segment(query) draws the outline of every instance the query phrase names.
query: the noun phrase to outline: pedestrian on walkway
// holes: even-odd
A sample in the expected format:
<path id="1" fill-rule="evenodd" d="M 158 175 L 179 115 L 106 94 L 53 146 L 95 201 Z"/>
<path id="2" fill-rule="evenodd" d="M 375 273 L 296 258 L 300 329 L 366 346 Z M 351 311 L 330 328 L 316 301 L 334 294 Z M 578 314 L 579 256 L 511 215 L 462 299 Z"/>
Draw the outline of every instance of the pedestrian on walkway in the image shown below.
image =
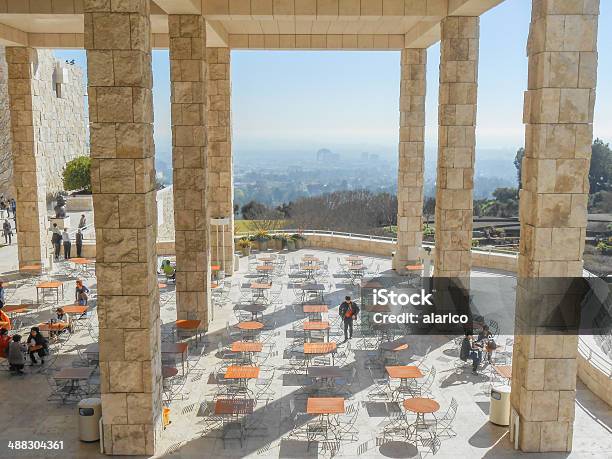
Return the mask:
<path id="1" fill-rule="evenodd" d="M 16 222 L 16 201 L 13 197 L 10 201 L 10 207 L 13 214 L 13 218 Z"/>
<path id="2" fill-rule="evenodd" d="M 75 238 L 77 254 L 77 258 L 81 258 L 82 254 L 83 236 L 81 228 L 80 227 L 77 231 Z"/>
<path id="3" fill-rule="evenodd" d="M 352 338 L 353 332 L 353 323 L 357 316 L 359 312 L 359 307 L 352 301 L 350 296 L 346 296 L 344 302 L 340 305 L 339 309 L 339 313 L 343 323 L 345 342 Z"/>
<path id="4" fill-rule="evenodd" d="M 59 258 L 61 249 L 62 237 L 62 233 L 56 223 L 53 223 L 52 227 L 50 230 L 52 233 L 52 237 L 51 242 L 54 248 L 54 260 L 58 262 Z"/>
<path id="5" fill-rule="evenodd" d="M 80 229 L 85 228 L 87 224 L 87 222 L 85 214 L 82 214 L 79 222 L 78 227 Z"/>
<path id="6" fill-rule="evenodd" d="M 69 229 L 65 228 L 64 229 L 62 233 L 62 238 L 64 250 L 64 258 L 65 260 L 70 259 L 71 243 L 70 236 L 67 230 Z"/>
<path id="7" fill-rule="evenodd" d="M 12 228 L 8 218 L 6 218 L 3 224 L 3 233 L 6 245 L 7 244 L 12 244 Z"/>

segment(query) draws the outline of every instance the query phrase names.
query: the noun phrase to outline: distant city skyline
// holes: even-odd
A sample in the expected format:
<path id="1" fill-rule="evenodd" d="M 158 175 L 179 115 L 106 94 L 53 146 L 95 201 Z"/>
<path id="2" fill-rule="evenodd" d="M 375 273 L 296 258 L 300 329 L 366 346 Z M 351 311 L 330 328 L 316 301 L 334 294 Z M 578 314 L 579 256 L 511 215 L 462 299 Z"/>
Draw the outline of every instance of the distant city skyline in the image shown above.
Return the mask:
<path id="1" fill-rule="evenodd" d="M 242 152 L 273 151 L 312 152 L 313 157 L 318 149 L 327 148 L 347 154 L 359 154 L 363 151 L 381 153 L 396 151 L 398 141 L 400 58 L 399 51 L 236 51 L 231 56 L 233 148 Z M 526 45 L 529 28 L 531 2 L 524 0 L 508 0 L 481 16 L 477 131 L 477 150 L 513 151 L 524 144 L 524 126 L 522 122 L 523 96 L 527 81 Z M 599 59 L 597 97 L 595 111 L 594 136 L 612 143 L 612 78 L 606 76 L 612 75 L 612 53 L 606 44 L 612 43 L 612 28 L 601 26 L 612 22 L 612 1 L 601 3 L 599 35 Z M 156 151 L 167 155 L 171 152 L 169 61 L 167 50 L 153 50 L 153 95 L 155 123 L 154 127 Z M 428 49 L 426 113 L 426 150 L 435 150 L 437 141 L 439 43 Z M 56 50 L 59 59 L 75 59 L 77 64 L 86 67 L 85 51 Z"/>

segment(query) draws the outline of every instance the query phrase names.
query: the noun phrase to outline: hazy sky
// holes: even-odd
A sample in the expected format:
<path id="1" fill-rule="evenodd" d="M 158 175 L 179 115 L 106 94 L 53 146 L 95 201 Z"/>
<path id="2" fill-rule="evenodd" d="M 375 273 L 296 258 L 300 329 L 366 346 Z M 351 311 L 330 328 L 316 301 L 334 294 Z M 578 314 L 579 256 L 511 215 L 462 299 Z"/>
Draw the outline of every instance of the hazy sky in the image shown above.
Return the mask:
<path id="1" fill-rule="evenodd" d="M 272 51 L 233 51 L 231 59 L 232 71 L 232 106 L 234 147 L 241 151 L 274 150 L 310 151 L 329 146 L 341 151 L 392 151 L 398 147 L 400 52 Z M 526 43 L 530 18 L 530 0 L 507 0 L 481 17 L 477 135 L 477 148 L 514 150 L 523 144 L 524 128 L 522 123 L 523 93 L 526 88 L 527 72 Z M 595 117 L 595 136 L 612 142 L 612 49 L 612 28 L 602 26 L 612 23 L 612 1 L 602 1 L 599 25 L 599 76 Z M 155 144 L 158 152 L 169 153 L 171 149 L 168 51 L 153 51 L 155 125 Z M 436 148 L 437 139 L 437 119 L 439 44 L 428 49 L 426 149 Z M 80 65 L 85 66 L 84 51 L 55 51 L 60 59 L 76 59 Z"/>

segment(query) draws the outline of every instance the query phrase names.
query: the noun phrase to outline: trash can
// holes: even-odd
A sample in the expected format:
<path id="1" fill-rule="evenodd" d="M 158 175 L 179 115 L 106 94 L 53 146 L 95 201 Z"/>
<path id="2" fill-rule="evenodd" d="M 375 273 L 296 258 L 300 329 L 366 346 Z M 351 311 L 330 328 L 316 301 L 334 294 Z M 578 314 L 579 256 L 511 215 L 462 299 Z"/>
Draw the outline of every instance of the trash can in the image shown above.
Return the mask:
<path id="1" fill-rule="evenodd" d="M 511 407 L 510 400 L 510 394 L 511 390 L 510 386 L 497 386 L 491 388 L 490 405 L 490 412 L 489 419 L 491 423 L 502 426 L 508 426 L 510 423 L 510 411 Z"/>
<path id="2" fill-rule="evenodd" d="M 99 422 L 101 418 L 101 400 L 98 398 L 88 398 L 80 401 L 78 405 L 79 425 L 79 437 L 81 441 L 88 442 L 94 442 L 100 440 Z"/>

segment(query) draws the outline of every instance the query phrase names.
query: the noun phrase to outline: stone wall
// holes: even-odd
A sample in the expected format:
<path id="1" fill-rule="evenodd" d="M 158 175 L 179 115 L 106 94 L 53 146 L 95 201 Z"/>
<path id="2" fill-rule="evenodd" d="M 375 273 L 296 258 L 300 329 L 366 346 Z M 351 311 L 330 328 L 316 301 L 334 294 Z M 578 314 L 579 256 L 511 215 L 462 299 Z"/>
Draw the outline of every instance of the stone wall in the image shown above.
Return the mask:
<path id="1" fill-rule="evenodd" d="M 8 69 L 5 57 L 5 48 L 0 46 L 0 195 L 16 196 L 12 179 L 11 133 L 8 88 Z"/>
<path id="2" fill-rule="evenodd" d="M 157 192 L 157 203 L 158 219 L 157 240 L 159 241 L 174 240 L 175 236 L 174 217 L 173 194 L 173 187 L 169 186 Z"/>
<path id="3" fill-rule="evenodd" d="M 56 59 L 51 50 L 36 49 L 32 86 L 33 94 L 32 108 L 36 118 L 36 147 L 41 154 L 47 195 L 54 194 L 63 189 L 61 175 L 66 163 L 75 157 L 88 154 L 85 123 L 83 72 L 80 67 L 62 62 Z M 11 178 L 13 168 L 10 147 L 10 120 L 7 85 L 7 70 L 4 48 L 0 48 L 0 194 L 14 195 Z M 63 83 L 58 85 L 59 78 L 56 69 L 57 62 L 61 65 Z"/>

